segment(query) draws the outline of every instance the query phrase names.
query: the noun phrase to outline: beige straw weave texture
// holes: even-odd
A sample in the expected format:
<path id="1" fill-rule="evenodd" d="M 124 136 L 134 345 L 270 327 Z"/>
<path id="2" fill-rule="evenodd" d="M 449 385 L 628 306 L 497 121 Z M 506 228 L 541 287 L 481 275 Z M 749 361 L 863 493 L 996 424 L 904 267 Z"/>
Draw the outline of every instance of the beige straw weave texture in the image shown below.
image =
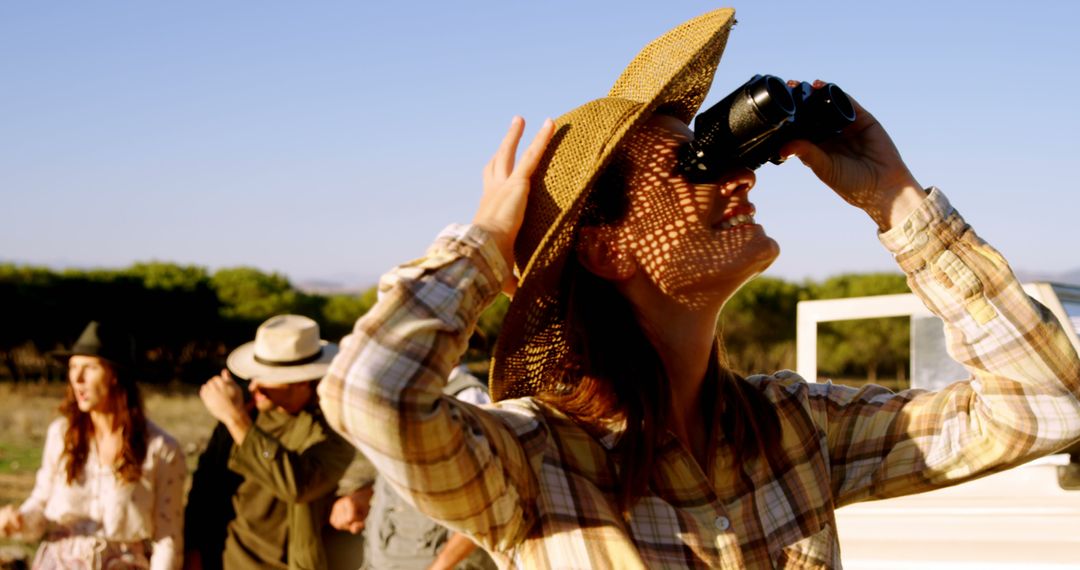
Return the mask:
<path id="1" fill-rule="evenodd" d="M 572 245 L 582 207 L 593 185 L 625 136 L 659 109 L 689 124 L 707 94 L 735 18 L 733 9 L 719 9 L 687 21 L 647 45 L 623 71 L 606 98 L 596 99 L 569 112 L 555 120 L 557 131 L 534 177 L 523 226 L 515 244 L 515 256 L 521 277 L 518 290 L 506 316 L 495 347 L 490 386 L 495 400 L 528 396 L 558 389 L 553 372 L 567 352 L 561 324 L 563 309 L 560 302 L 559 286 L 564 260 Z"/>

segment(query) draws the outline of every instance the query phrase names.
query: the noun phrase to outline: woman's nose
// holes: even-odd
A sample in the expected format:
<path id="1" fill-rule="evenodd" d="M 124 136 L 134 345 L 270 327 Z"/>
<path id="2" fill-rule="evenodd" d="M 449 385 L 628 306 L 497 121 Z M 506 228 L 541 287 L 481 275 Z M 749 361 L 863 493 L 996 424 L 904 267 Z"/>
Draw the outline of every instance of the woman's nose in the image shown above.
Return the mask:
<path id="1" fill-rule="evenodd" d="M 722 185 L 724 196 L 730 196 L 739 192 L 745 193 L 752 189 L 756 183 L 756 175 L 754 171 L 746 168 L 740 168 L 729 171 L 722 179 Z"/>

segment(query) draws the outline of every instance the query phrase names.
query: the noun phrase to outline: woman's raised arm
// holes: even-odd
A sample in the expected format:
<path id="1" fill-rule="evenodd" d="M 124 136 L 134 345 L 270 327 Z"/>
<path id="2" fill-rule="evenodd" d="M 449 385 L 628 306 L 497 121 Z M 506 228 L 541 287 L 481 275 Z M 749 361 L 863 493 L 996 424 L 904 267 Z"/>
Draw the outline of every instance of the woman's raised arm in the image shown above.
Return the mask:
<path id="1" fill-rule="evenodd" d="M 520 434 L 541 429 L 535 416 L 515 405 L 480 408 L 456 401 L 442 392 L 450 372 L 462 354 L 479 315 L 509 280 L 514 238 L 522 222 L 530 177 L 554 129 L 547 121 L 515 167 L 514 156 L 524 125 L 517 117 L 484 174 L 484 195 L 472 226 L 452 226 L 442 233 L 423 258 L 397 267 L 380 280 L 380 300 L 355 326 L 319 387 L 321 404 L 329 424 L 361 449 L 386 479 L 424 513 L 481 541 L 487 548 L 504 552 L 522 539 L 535 520 L 532 510 L 537 491 L 535 475 L 540 457 L 519 439 Z"/>

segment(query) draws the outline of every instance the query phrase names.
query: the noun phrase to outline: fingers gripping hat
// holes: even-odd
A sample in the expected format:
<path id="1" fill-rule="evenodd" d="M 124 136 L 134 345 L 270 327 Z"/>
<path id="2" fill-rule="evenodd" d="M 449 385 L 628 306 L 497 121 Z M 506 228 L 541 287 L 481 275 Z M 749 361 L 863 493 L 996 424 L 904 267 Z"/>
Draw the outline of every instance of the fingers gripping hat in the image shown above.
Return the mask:
<path id="1" fill-rule="evenodd" d="M 491 373 L 491 393 L 496 400 L 534 395 L 552 389 L 555 381 L 552 373 L 568 351 L 561 325 L 563 309 L 559 295 L 559 283 L 565 258 L 572 245 L 583 205 L 594 184 L 624 138 L 659 109 L 689 124 L 707 94 L 734 21 L 734 9 L 719 9 L 689 20 L 648 44 L 625 69 L 605 98 L 594 100 L 571 111 L 555 120 L 557 130 L 533 178 L 524 222 L 514 246 L 520 278 L 519 287 L 503 323 L 494 352 Z"/>

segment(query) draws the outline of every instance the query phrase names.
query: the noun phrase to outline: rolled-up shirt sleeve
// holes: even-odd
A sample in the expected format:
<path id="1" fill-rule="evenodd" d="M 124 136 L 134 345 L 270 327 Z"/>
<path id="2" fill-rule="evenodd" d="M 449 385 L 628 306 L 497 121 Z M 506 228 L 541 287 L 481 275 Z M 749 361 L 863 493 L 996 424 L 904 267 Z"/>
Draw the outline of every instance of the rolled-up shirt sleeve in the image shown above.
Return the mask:
<path id="1" fill-rule="evenodd" d="M 895 393 L 873 385 L 859 390 L 828 384 L 812 386 L 811 407 L 827 438 L 834 495 L 838 506 L 860 500 L 908 494 L 949 485 L 1014 466 L 1059 449 L 1080 436 L 1080 361 L 1066 332 L 1052 312 L 1027 296 L 1002 256 L 975 234 L 940 191 L 932 188 L 926 200 L 904 223 L 879 236 L 907 275 L 909 286 L 944 323 L 949 352 L 971 375 L 937 392 L 911 390 Z"/>
<path id="2" fill-rule="evenodd" d="M 56 419 L 49 425 L 46 436 L 41 465 L 36 473 L 35 484 L 30 496 L 24 501 L 19 510 L 24 518 L 24 528 L 20 536 L 26 540 L 39 540 L 45 533 L 47 526 L 45 511 L 49 499 L 53 492 L 53 487 L 61 465 L 61 457 L 63 450 L 63 437 L 68 425 L 65 419 Z"/>

